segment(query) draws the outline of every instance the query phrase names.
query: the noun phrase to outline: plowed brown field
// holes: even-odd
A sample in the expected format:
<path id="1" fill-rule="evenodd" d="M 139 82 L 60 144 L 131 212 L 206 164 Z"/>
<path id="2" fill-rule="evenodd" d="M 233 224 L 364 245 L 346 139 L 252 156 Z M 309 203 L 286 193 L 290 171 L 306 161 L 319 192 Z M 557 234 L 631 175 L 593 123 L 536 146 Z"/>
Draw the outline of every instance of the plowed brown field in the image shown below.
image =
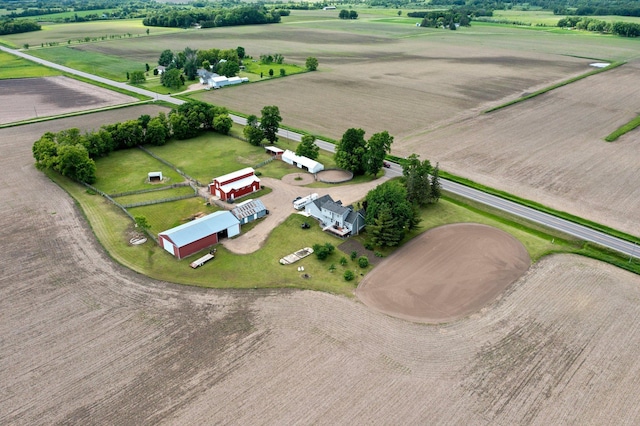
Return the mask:
<path id="1" fill-rule="evenodd" d="M 79 111 L 90 110 L 128 103 L 137 102 L 136 98 L 62 76 L 52 77 L 0 80 L 0 125 L 35 118 L 59 115 Z"/>
<path id="2" fill-rule="evenodd" d="M 246 424 L 497 424 L 636 424 L 640 414 L 637 396 L 640 391 L 640 277 L 595 261 L 572 256 L 556 256 L 540 261 L 496 302 L 468 319 L 437 326 L 414 324 L 376 313 L 356 301 L 321 293 L 294 291 L 214 291 L 178 286 L 150 280 L 112 263 L 97 242 L 71 198 L 32 166 L 31 145 L 43 132 L 75 127 L 86 129 L 146 113 L 155 114 L 158 110 L 147 106 L 0 130 L 0 235 L 3 244 L 0 253 L 0 424 L 192 424 L 215 423 Z"/>

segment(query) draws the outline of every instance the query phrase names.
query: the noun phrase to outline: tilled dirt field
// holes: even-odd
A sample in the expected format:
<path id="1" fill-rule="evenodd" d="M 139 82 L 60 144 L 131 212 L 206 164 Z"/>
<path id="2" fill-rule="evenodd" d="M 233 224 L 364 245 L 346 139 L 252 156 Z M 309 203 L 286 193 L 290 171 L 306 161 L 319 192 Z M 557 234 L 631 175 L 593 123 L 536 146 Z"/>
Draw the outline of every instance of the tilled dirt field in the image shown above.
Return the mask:
<path id="1" fill-rule="evenodd" d="M 531 263 L 529 255 L 521 242 L 508 233 L 489 226 L 471 223 L 458 223 L 437 227 L 416 237 L 386 259 L 359 284 L 355 294 L 366 305 L 392 316 L 422 323 L 443 323 L 462 318 L 492 302 L 512 283 L 521 277 L 528 269 Z"/>
<path id="2" fill-rule="evenodd" d="M 640 109 L 640 62 L 634 62 L 610 71 L 590 77 L 535 98 L 492 113 L 478 116 L 426 134 L 418 134 L 393 144 L 400 155 L 416 152 L 427 154 L 432 161 L 438 161 L 443 169 L 495 188 L 500 189 L 635 235 L 640 236 L 640 132 L 636 130 L 611 143 L 605 142 L 604 137 L 635 117 Z"/>
<path id="3" fill-rule="evenodd" d="M 77 111 L 90 110 L 127 103 L 136 102 L 136 98 L 62 76 L 52 77 L 16 79 L 0 80 L 0 125 L 35 118 L 53 116 Z"/>
<path id="4" fill-rule="evenodd" d="M 640 277 L 595 261 L 572 256 L 556 256 L 540 261 L 493 305 L 464 320 L 437 326 L 414 324 L 373 312 L 357 301 L 327 294 L 301 291 L 215 291 L 172 285 L 151 280 L 115 265 L 103 252 L 71 199 L 32 166 L 31 143 L 45 131 L 72 127 L 89 128 L 145 113 L 156 114 L 158 109 L 145 107 L 0 130 L 0 235 L 2 239 L 0 289 L 0 424 L 192 424 L 215 423 L 248 424 L 549 424 L 636 424 L 640 414 L 637 395 L 640 390 L 640 303 Z"/>

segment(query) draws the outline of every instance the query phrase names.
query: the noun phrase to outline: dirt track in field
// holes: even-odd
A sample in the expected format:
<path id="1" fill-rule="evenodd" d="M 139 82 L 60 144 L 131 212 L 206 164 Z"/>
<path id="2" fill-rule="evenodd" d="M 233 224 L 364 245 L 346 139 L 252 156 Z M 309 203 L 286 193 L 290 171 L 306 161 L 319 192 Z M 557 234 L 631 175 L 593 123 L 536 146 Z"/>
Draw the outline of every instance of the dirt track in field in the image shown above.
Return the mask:
<path id="1" fill-rule="evenodd" d="M 555 256 L 539 262 L 497 301 L 463 320 L 439 326 L 416 324 L 382 315 L 351 299 L 320 293 L 297 291 L 214 291 L 173 285 L 151 280 L 113 264 L 101 249 L 71 198 L 32 166 L 31 145 L 43 132 L 78 126 L 83 130 L 145 113 L 156 114 L 157 108 L 141 107 L 0 130 L 0 225 L 2 240 L 0 286 L 0 424 L 191 424 L 215 422 L 241 424 L 548 424 L 550 418 L 557 424 L 636 424 L 640 411 L 636 399 L 640 389 L 638 349 L 640 345 L 640 277 L 598 262 L 571 256 Z"/>
<path id="2" fill-rule="evenodd" d="M 510 234 L 490 226 L 468 223 L 442 226 L 431 230 L 415 238 L 385 260 L 364 278 L 356 290 L 356 295 L 366 305 L 389 315 L 418 322 L 431 323 L 451 322 L 477 311 L 494 300 L 512 283 L 521 277 L 530 266 L 530 258 L 524 246 Z"/>
<path id="3" fill-rule="evenodd" d="M 90 110 L 128 103 L 137 102 L 136 98 L 62 76 L 50 77 L 0 80 L 0 124 L 4 124 L 41 117 L 54 116 L 79 111 Z"/>

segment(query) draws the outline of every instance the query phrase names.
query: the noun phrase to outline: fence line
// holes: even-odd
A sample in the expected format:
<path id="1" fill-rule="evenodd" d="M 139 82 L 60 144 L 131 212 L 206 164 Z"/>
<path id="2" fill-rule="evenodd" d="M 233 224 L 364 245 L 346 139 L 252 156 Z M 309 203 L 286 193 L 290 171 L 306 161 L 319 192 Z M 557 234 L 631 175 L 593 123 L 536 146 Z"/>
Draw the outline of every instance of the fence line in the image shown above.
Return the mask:
<path id="1" fill-rule="evenodd" d="M 105 198 L 117 207 L 120 208 L 135 224 L 135 219 L 131 213 L 127 211 L 125 207 L 117 202 L 110 196 L 102 191 L 85 182 L 79 182 L 93 191 L 99 194 Z M 146 229 L 143 232 L 157 244 L 158 242 L 157 238 L 153 234 Z"/>
<path id="2" fill-rule="evenodd" d="M 196 193 L 180 196 L 172 197 L 156 200 L 141 201 L 141 202 L 126 204 L 122 205 L 122 207 L 127 208 L 131 208 L 150 205 L 159 204 L 168 202 L 177 201 L 190 198 L 198 197 L 197 191 Z"/>
<path id="3" fill-rule="evenodd" d="M 202 187 L 206 186 L 197 180 L 191 177 L 177 168 L 172 164 L 164 159 L 156 155 L 144 147 L 138 144 L 138 148 L 162 163 L 171 168 L 184 177 L 189 180 L 195 182 L 198 186 Z"/>
<path id="4" fill-rule="evenodd" d="M 254 166 L 255 169 L 265 166 L 265 165 L 270 163 L 270 162 L 274 161 L 275 157 L 271 157 L 266 160 Z"/>
<path id="5" fill-rule="evenodd" d="M 176 188 L 181 187 L 191 186 L 189 182 L 182 182 L 166 186 L 155 188 L 123 192 L 122 193 L 108 194 L 112 198 L 116 198 L 131 195 L 135 195 L 147 193 L 172 189 Z"/>

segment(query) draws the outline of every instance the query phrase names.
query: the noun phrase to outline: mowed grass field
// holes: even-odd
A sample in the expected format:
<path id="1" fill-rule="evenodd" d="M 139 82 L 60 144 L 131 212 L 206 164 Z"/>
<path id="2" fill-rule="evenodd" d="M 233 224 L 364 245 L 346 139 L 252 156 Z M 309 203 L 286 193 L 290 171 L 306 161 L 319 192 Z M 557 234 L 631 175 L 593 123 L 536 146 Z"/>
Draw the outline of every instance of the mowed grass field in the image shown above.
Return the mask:
<path id="1" fill-rule="evenodd" d="M 0 62 L 3 66 L 0 66 L 0 79 L 36 77 L 41 77 L 61 75 L 61 72 L 44 66 L 39 65 L 29 61 L 4 52 L 0 52 Z"/>

